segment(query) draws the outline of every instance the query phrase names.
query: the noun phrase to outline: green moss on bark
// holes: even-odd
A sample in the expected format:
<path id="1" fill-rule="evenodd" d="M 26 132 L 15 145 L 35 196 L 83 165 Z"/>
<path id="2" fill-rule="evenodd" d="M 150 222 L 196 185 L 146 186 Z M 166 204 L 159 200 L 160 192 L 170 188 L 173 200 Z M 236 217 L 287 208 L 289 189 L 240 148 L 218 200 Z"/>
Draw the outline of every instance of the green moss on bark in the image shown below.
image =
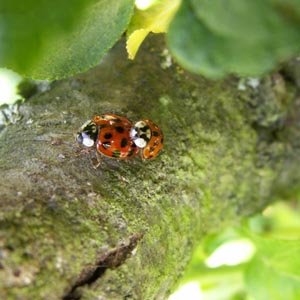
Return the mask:
<path id="1" fill-rule="evenodd" d="M 192 249 L 205 233 L 238 221 L 244 216 L 259 211 L 280 192 L 300 189 L 297 180 L 300 172 L 292 167 L 299 162 L 299 145 L 294 141 L 299 135 L 295 128 L 300 127 L 294 83 L 279 88 L 269 77 L 256 89 L 248 87 L 245 92 L 238 90 L 238 81 L 235 77 L 216 83 L 189 74 L 174 65 L 167 69 L 162 69 L 160 53 L 163 49 L 161 38 L 152 38 L 145 45 L 134 62 L 127 61 L 123 43 L 114 48 L 100 66 L 74 78 L 53 83 L 50 90 L 32 97 L 21 108 L 22 120 L 17 124 L 8 126 L 0 135 L 0 188 L 1 192 L 0 213 L 0 298 L 5 299 L 60 299 L 77 285 L 79 278 L 88 278 L 111 249 L 120 249 L 135 235 L 142 235 L 135 249 L 129 251 L 127 259 L 118 266 L 110 265 L 94 282 L 76 287 L 76 293 L 83 299 L 151 299 L 164 299 L 189 259 Z M 93 153 L 81 153 L 74 141 L 74 135 L 83 122 L 94 114 L 106 112 L 119 113 L 133 119 L 150 118 L 160 125 L 165 135 L 165 150 L 155 161 L 143 162 L 138 159 L 125 162 L 104 158 L 100 167 L 95 170 L 92 165 Z"/>

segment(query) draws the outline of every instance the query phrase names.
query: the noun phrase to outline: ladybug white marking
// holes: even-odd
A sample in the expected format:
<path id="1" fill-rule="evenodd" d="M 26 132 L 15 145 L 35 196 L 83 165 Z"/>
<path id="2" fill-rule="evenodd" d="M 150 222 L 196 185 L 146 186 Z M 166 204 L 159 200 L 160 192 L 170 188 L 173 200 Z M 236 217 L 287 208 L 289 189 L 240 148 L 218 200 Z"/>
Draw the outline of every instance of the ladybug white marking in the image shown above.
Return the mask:
<path id="1" fill-rule="evenodd" d="M 135 145 L 140 148 L 142 148 L 146 147 L 147 143 L 148 142 L 144 139 L 142 138 L 138 138 L 134 140 Z"/>
<path id="2" fill-rule="evenodd" d="M 130 132 L 130 136 L 138 148 L 145 148 L 151 137 L 151 131 L 148 125 L 143 121 L 139 121 L 135 123 Z"/>
<path id="3" fill-rule="evenodd" d="M 88 135 L 83 132 L 82 135 L 83 141 L 82 139 L 82 144 L 87 147 L 92 147 L 94 144 L 95 143 L 93 139 L 91 139 L 89 135 Z"/>

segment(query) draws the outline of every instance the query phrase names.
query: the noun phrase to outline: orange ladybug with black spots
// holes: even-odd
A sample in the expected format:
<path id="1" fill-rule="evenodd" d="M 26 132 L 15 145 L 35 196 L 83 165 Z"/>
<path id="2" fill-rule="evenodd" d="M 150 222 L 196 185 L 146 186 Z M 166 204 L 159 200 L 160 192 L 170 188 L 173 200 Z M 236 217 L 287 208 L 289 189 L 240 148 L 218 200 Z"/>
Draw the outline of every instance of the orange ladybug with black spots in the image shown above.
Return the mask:
<path id="1" fill-rule="evenodd" d="M 91 120 L 84 123 L 77 135 L 77 142 L 87 147 L 95 147 L 98 153 L 108 157 L 119 159 L 126 159 L 134 157 L 140 152 L 142 159 L 151 159 L 156 157 L 163 147 L 163 136 L 162 132 L 158 126 L 150 120 L 148 119 L 136 122 L 133 126 L 131 121 L 124 117 L 113 114 L 105 114 L 98 116 L 94 116 Z"/>

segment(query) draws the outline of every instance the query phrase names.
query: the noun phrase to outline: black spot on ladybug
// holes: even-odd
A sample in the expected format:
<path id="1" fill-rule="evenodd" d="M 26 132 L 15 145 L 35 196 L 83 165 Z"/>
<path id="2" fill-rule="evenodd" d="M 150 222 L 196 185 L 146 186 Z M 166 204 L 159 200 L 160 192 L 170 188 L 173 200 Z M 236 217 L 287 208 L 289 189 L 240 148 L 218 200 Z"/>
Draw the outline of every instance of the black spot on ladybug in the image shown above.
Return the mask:
<path id="1" fill-rule="evenodd" d="M 106 142 L 102 144 L 105 149 L 108 149 L 111 145 L 111 143 L 110 142 Z"/>
<path id="2" fill-rule="evenodd" d="M 105 133 L 104 138 L 107 139 L 111 139 L 112 138 L 112 134 L 110 133 Z"/>
<path id="3" fill-rule="evenodd" d="M 112 156 L 117 158 L 120 157 L 120 151 L 119 150 L 115 150 L 114 152 L 113 150 Z"/>
<path id="4" fill-rule="evenodd" d="M 127 138 L 123 138 L 121 141 L 121 146 L 122 148 L 127 146 L 128 145 L 128 141 Z"/>
<path id="5" fill-rule="evenodd" d="M 136 148 L 137 147 L 135 143 L 132 143 L 131 147 L 134 148 Z"/>
<path id="6" fill-rule="evenodd" d="M 146 134 L 143 134 L 139 137 L 145 140 L 147 143 L 149 140 L 149 139 Z"/>
<path id="7" fill-rule="evenodd" d="M 145 126 L 139 129 L 142 131 L 145 132 L 149 129 L 149 126 Z"/>
<path id="8" fill-rule="evenodd" d="M 154 131 L 152 132 L 153 136 L 159 136 L 159 133 L 156 131 Z"/>
<path id="9" fill-rule="evenodd" d="M 150 150 L 149 148 L 150 153 L 154 151 L 155 149 L 155 147 L 150 147 Z"/>
<path id="10" fill-rule="evenodd" d="M 117 123 L 121 123 L 122 122 L 121 119 L 117 118 L 113 120 L 113 121 Z"/>
<path id="11" fill-rule="evenodd" d="M 151 155 L 148 157 L 149 159 L 153 158 L 153 155 Z"/>
<path id="12" fill-rule="evenodd" d="M 124 132 L 124 128 L 120 126 L 118 126 L 115 128 L 118 133 L 123 133 Z"/>

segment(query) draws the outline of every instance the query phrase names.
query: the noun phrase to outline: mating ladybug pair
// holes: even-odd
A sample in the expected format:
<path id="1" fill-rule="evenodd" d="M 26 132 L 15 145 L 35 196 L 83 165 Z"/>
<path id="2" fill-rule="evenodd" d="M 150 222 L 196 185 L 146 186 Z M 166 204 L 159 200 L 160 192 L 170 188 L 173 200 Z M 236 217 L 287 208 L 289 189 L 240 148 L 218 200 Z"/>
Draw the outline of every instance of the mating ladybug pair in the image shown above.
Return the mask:
<path id="1" fill-rule="evenodd" d="M 83 125 L 77 135 L 77 142 L 87 147 L 96 147 L 97 152 L 111 158 L 126 159 L 137 156 L 139 151 L 143 159 L 151 159 L 156 157 L 163 147 L 163 136 L 162 132 L 158 126 L 150 120 L 147 119 L 139 121 L 134 124 L 125 117 L 120 116 L 113 114 L 104 114 L 100 116 L 97 115 Z"/>

